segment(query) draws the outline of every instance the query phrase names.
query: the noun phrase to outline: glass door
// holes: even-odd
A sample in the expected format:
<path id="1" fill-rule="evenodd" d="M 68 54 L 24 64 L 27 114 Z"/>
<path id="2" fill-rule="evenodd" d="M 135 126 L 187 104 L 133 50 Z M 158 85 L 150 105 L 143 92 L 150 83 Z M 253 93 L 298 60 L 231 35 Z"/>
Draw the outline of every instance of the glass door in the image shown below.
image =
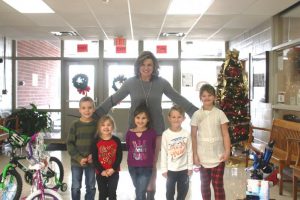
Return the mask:
<path id="1" fill-rule="evenodd" d="M 69 61 L 65 62 L 63 72 L 64 76 L 63 80 L 64 88 L 62 96 L 63 102 L 62 101 L 63 107 L 63 115 L 62 119 L 63 127 L 62 125 L 63 131 L 63 138 L 67 138 L 69 132 L 70 126 L 72 122 L 80 117 L 80 114 L 78 110 L 79 106 L 79 102 L 81 98 L 85 96 L 89 96 L 94 99 L 96 106 L 98 102 L 98 98 L 95 94 L 96 89 L 95 76 L 96 72 L 97 60 L 88 61 L 80 60 L 78 61 Z"/>

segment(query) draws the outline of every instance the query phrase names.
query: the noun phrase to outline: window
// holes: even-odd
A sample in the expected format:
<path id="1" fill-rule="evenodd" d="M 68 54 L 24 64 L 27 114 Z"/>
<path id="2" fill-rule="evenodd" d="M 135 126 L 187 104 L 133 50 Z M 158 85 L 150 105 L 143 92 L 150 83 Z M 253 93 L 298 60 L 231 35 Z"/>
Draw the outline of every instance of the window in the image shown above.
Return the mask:
<path id="1" fill-rule="evenodd" d="M 60 65 L 60 61 L 46 60 L 17 60 L 17 75 L 16 98 L 16 103 L 17 107 L 27 107 L 30 103 L 34 103 L 39 109 L 61 109 L 61 96 Z"/>
<path id="2" fill-rule="evenodd" d="M 99 56 L 99 42 L 97 41 L 78 41 L 67 40 L 64 44 L 64 57 L 83 58 L 98 58 Z"/>
<path id="3" fill-rule="evenodd" d="M 184 58 L 224 58 L 225 56 L 225 46 L 224 42 L 220 41 L 221 42 L 216 41 L 212 42 L 213 41 L 205 41 L 195 40 L 193 41 L 183 41 L 181 44 L 182 49 L 181 53 L 181 57 Z"/>
<path id="4" fill-rule="evenodd" d="M 136 58 L 138 55 L 138 41 L 132 40 L 126 40 L 126 44 L 125 48 L 121 49 L 117 49 L 117 48 L 114 43 L 114 40 L 105 40 L 104 43 L 104 58 Z"/>
<path id="5" fill-rule="evenodd" d="M 144 51 L 150 51 L 158 58 L 178 58 L 178 41 L 173 40 L 161 41 L 151 40 L 148 40 L 144 41 Z"/>
<path id="6" fill-rule="evenodd" d="M 134 73 L 134 65 L 115 63 L 110 63 L 112 64 L 108 64 L 108 96 L 112 95 L 117 91 L 113 89 L 114 85 L 118 90 L 122 84 L 121 84 L 119 80 L 126 79 L 135 76 Z M 173 86 L 173 66 L 171 65 L 160 65 L 160 68 L 159 75 L 163 77 Z M 116 106 L 114 107 L 119 108 L 129 108 L 130 106 L 130 96 L 128 95 L 125 99 Z M 169 98 L 164 95 L 163 95 L 162 99 L 162 103 L 163 107 L 169 106 L 170 102 Z"/>
<path id="7" fill-rule="evenodd" d="M 60 57 L 60 52 L 61 54 L 60 47 L 60 42 L 59 40 L 55 41 L 32 40 L 18 40 L 17 43 L 17 52 L 16 52 L 18 57 Z"/>
<path id="8" fill-rule="evenodd" d="M 181 91 L 181 95 L 183 96 L 196 106 L 199 108 L 203 105 L 201 104 L 199 97 L 199 93 L 200 87 L 204 84 L 208 83 L 214 86 L 218 85 L 217 84 L 217 78 L 221 68 L 221 66 L 223 62 L 219 61 L 198 61 L 192 60 L 190 61 L 182 61 L 181 64 L 181 74 L 182 78 Z M 183 123 L 183 128 L 189 130 L 190 128 L 189 120 L 185 120 Z"/>
<path id="9" fill-rule="evenodd" d="M 90 89 L 87 95 L 94 99 L 94 75 L 95 77 L 94 72 L 95 68 L 94 65 L 84 64 L 80 64 L 82 63 L 78 64 L 73 64 L 69 65 L 69 75 L 68 73 L 69 79 L 69 85 L 68 83 L 69 91 L 69 98 L 68 96 L 69 104 L 69 108 L 78 108 L 79 104 L 79 100 L 83 97 L 83 94 L 80 94 L 73 84 L 73 79 L 76 75 L 83 74 L 87 76 L 88 80 L 88 85 L 86 86 L 90 87 Z"/>

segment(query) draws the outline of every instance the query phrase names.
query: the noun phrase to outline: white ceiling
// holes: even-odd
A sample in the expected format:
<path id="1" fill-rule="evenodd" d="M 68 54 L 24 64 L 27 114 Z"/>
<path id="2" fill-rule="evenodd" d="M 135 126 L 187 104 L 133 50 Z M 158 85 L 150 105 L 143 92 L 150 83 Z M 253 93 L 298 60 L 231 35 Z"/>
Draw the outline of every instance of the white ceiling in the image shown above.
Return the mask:
<path id="1" fill-rule="evenodd" d="M 80 39 L 85 40 L 112 39 L 119 36 L 122 36 L 127 39 L 143 40 L 150 39 L 165 39 L 158 36 L 163 32 L 182 32 L 188 35 L 183 39 L 206 39 L 228 41 L 251 29 L 280 12 L 298 2 L 298 0 L 215 0 L 205 14 L 201 16 L 197 15 L 181 16 L 167 16 L 166 14 L 169 3 L 173 0 L 109 0 L 109 3 L 104 3 L 104 0 L 43 0 L 56 12 L 53 14 L 22 14 L 12 8 L 0 0 L 0 35 L 13 39 L 45 39 L 50 40 L 59 39 L 50 33 L 52 31 L 75 31 L 80 35 L 76 37 L 65 37 L 60 39 Z"/>

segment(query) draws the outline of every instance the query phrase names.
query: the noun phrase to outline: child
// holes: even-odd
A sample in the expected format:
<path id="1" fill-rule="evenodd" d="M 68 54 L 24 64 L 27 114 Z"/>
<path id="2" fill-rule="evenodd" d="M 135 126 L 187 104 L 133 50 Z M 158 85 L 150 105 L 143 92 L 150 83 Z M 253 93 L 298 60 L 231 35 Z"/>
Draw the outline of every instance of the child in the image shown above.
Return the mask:
<path id="1" fill-rule="evenodd" d="M 106 115 L 102 116 L 98 122 L 97 128 L 99 136 L 98 138 L 92 146 L 92 152 L 93 162 L 96 168 L 96 178 L 98 186 L 99 194 L 99 200 L 106 200 L 107 196 L 111 200 L 116 200 L 117 198 L 116 192 L 119 179 L 119 174 L 120 166 L 122 159 L 122 148 L 120 139 L 116 136 L 112 135 L 115 128 L 115 124 L 113 119 L 110 116 Z"/>
<path id="2" fill-rule="evenodd" d="M 170 110 L 168 116 L 168 120 L 170 124 L 170 128 L 164 131 L 162 136 L 161 153 L 161 168 L 162 174 L 166 179 L 167 177 L 167 181 L 166 188 L 167 186 L 166 197 L 167 200 L 174 200 L 175 190 L 175 185 L 177 182 L 177 200 L 184 200 L 188 192 L 189 186 L 189 177 L 192 173 L 193 159 L 191 137 L 190 133 L 182 128 L 181 125 L 185 118 L 185 111 L 180 106 L 174 105 Z"/>
<path id="3" fill-rule="evenodd" d="M 130 175 L 132 179 L 133 184 L 135 188 L 136 200 L 146 200 L 146 192 L 147 186 L 151 177 L 154 164 L 154 158 L 156 143 L 156 133 L 154 129 L 149 128 L 150 119 L 150 115 L 147 109 L 146 105 L 142 104 L 136 108 L 133 114 L 135 127 L 127 131 L 126 138 L 126 143 L 128 150 L 128 167 Z"/>
<path id="4" fill-rule="evenodd" d="M 81 186 L 83 172 L 85 175 L 85 179 L 86 189 L 85 200 L 93 200 L 95 196 L 96 189 L 95 188 L 95 172 L 94 167 L 92 164 L 91 146 L 96 132 L 96 122 L 92 119 L 92 115 L 95 109 L 93 99 L 86 96 L 81 98 L 79 104 L 79 111 L 81 115 L 80 119 L 73 122 L 71 126 L 67 141 L 67 150 L 70 155 L 71 159 L 71 163 L 72 181 L 71 192 L 72 200 L 80 200 L 81 192 Z"/>
<path id="5" fill-rule="evenodd" d="M 225 161 L 230 157 L 230 140 L 228 130 L 228 120 L 224 112 L 214 106 L 215 96 L 215 88 L 207 83 L 200 88 L 200 93 L 199 97 L 203 104 L 202 108 L 195 112 L 191 120 L 191 128 L 193 152 L 193 156 L 194 164 L 200 167 L 201 187 L 201 191 L 203 200 L 210 200 L 211 198 L 210 184 L 212 181 L 213 189 L 214 187 L 215 200 L 225 200 L 225 193 L 223 184 L 223 180 Z"/>

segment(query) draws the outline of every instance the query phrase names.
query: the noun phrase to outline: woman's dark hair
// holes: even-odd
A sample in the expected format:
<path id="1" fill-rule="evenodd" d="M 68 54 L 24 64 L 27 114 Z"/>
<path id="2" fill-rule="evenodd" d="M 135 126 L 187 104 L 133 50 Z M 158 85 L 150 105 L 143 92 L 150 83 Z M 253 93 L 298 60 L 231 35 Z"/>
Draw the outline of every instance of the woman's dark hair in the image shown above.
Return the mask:
<path id="1" fill-rule="evenodd" d="M 140 72 L 139 70 L 141 66 L 146 59 L 151 59 L 153 61 L 153 65 L 154 65 L 153 71 L 151 79 L 158 77 L 159 73 L 159 66 L 158 61 L 152 52 L 148 51 L 143 51 L 136 60 L 134 64 L 134 70 L 136 77 L 138 77 L 140 76 Z"/>
<path id="2" fill-rule="evenodd" d="M 148 121 L 148 122 L 146 126 L 148 128 L 150 128 L 151 120 L 151 115 L 146 104 L 147 103 L 142 103 L 138 106 L 137 106 L 133 114 L 134 118 L 138 115 L 142 113 L 145 113 L 146 117 L 147 115 Z M 133 120 L 133 124 L 136 126 L 134 122 Z"/>

